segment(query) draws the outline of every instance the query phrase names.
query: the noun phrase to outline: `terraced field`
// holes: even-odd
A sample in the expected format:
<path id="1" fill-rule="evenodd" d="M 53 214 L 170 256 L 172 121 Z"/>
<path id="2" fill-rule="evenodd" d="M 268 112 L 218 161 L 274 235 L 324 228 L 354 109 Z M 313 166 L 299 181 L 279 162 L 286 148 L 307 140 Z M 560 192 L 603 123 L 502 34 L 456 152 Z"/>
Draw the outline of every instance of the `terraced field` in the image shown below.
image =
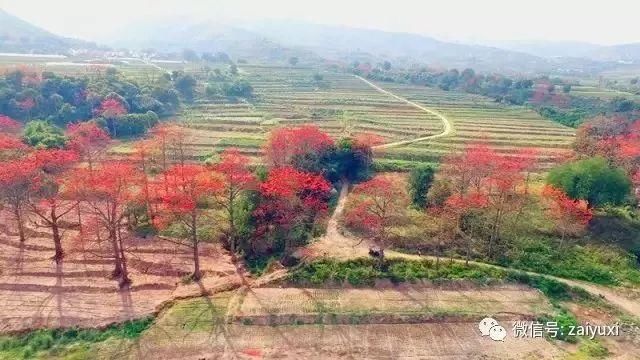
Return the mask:
<path id="1" fill-rule="evenodd" d="M 569 154 L 574 131 L 545 119 L 529 109 L 498 104 L 487 98 L 461 93 L 441 91 L 437 89 L 399 84 L 381 83 L 377 85 L 393 94 L 382 93 L 362 80 L 348 74 L 321 72 L 323 79 L 319 81 L 312 79 L 316 70 L 303 68 L 245 66 L 240 70 L 254 87 L 257 101 L 232 103 L 221 101 L 201 101 L 183 113 L 182 118 L 192 133 L 191 156 L 195 159 L 202 158 L 232 146 L 241 148 L 243 152 L 257 160 L 261 152 L 260 147 L 269 131 L 277 126 L 315 123 L 335 137 L 350 133 L 371 133 L 382 135 L 388 144 L 442 133 L 445 129 L 441 118 L 393 96 L 398 95 L 443 115 L 453 123 L 452 135 L 384 149 L 378 156 L 378 162 L 412 165 L 419 163 L 437 163 L 444 154 L 460 150 L 468 143 L 485 138 L 497 151 L 508 154 L 526 148 L 536 149 L 541 171 L 552 166 L 554 162 Z"/>
<path id="2" fill-rule="evenodd" d="M 312 69 L 247 66 L 241 69 L 253 86 L 258 100 L 253 104 L 243 102 L 234 104 L 210 101 L 201 101 L 183 114 L 183 118 L 193 132 L 193 156 L 202 156 L 232 146 L 240 147 L 246 154 L 256 157 L 260 152 L 260 147 L 267 133 L 276 126 L 314 123 L 335 137 L 348 133 L 374 133 L 384 137 L 389 142 L 436 134 L 443 130 L 442 122 L 436 117 L 390 96 L 380 93 L 355 77 L 345 74 L 322 73 L 323 80 L 314 82 Z"/>
<path id="3" fill-rule="evenodd" d="M 621 97 L 636 101 L 640 100 L 640 95 L 633 94 L 628 92 L 615 90 L 616 89 L 603 88 L 596 86 L 589 86 L 584 85 L 580 86 L 572 86 L 570 95 L 589 97 L 595 97 L 604 100 L 610 100 L 616 97 Z"/>
<path id="4" fill-rule="evenodd" d="M 545 119 L 529 109 L 495 103 L 486 97 L 454 92 L 447 92 L 433 88 L 384 83 L 380 85 L 389 91 L 437 111 L 454 123 L 455 135 L 386 150 L 383 158 L 411 161 L 434 162 L 447 153 L 461 150 L 465 145 L 480 140 L 485 140 L 500 153 L 510 154 L 522 149 L 531 148 L 537 150 L 540 170 L 548 168 L 557 160 L 569 154 L 574 134 L 574 130 Z"/>

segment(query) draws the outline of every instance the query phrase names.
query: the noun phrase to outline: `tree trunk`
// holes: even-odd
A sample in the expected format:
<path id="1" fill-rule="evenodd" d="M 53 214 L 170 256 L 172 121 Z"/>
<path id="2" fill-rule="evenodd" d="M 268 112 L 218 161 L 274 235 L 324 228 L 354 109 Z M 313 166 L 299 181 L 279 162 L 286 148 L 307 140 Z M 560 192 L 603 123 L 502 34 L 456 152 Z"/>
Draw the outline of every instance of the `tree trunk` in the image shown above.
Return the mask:
<path id="1" fill-rule="evenodd" d="M 192 216 L 192 232 L 193 252 L 194 268 L 194 272 L 192 276 L 193 280 L 197 281 L 202 278 L 202 274 L 200 269 L 199 252 L 199 244 L 197 234 L 197 229 L 196 216 L 194 213 Z"/>
<path id="2" fill-rule="evenodd" d="M 17 223 L 20 242 L 25 242 L 26 239 L 24 226 L 22 213 L 22 209 L 18 206 L 17 206 L 15 207 L 14 208 L 14 213 Z"/>
<path id="3" fill-rule="evenodd" d="M 112 274 L 113 278 L 120 278 L 123 273 L 121 258 L 121 253 L 120 251 L 117 237 L 117 233 L 115 229 L 110 229 L 109 235 L 109 239 L 112 245 L 113 252 L 115 263 L 115 268 Z"/>
<path id="4" fill-rule="evenodd" d="M 131 284 L 131 280 L 128 275 L 128 271 L 125 253 L 124 252 L 124 248 L 121 235 L 119 229 L 117 232 L 119 249 L 120 253 L 121 273 L 121 278 L 119 284 L 120 288 L 126 288 Z"/>
<path id="5" fill-rule="evenodd" d="M 232 201 L 230 197 L 229 208 L 228 206 L 229 224 L 230 227 L 229 232 L 229 244 L 232 255 L 235 255 L 236 251 L 236 236 L 235 221 L 233 205 L 233 199 Z"/>
<path id="6" fill-rule="evenodd" d="M 54 244 L 55 248 L 55 254 L 53 258 L 56 263 L 60 263 L 64 256 L 64 252 L 62 247 L 61 238 L 58 225 L 57 223 L 57 219 L 56 218 L 53 222 L 52 220 L 51 226 L 53 237 Z"/>

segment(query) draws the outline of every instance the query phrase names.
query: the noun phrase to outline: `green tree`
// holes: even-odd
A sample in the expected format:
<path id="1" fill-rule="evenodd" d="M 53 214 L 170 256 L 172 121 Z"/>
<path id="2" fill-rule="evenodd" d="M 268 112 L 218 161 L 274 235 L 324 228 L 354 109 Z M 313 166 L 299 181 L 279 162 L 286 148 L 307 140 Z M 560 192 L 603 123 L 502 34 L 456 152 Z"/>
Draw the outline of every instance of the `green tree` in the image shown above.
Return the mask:
<path id="1" fill-rule="evenodd" d="M 570 197 L 577 200 L 579 199 L 588 201 L 590 207 L 597 207 L 605 204 L 618 205 L 624 203 L 631 191 L 632 184 L 630 179 L 626 172 L 622 168 L 610 166 L 604 157 L 595 157 L 569 163 L 554 169 L 550 172 L 547 178 L 547 183 L 557 188 L 561 189 Z"/>
<path id="2" fill-rule="evenodd" d="M 428 200 L 427 199 L 427 195 L 432 185 L 434 178 L 434 169 L 430 166 L 418 166 L 411 171 L 408 184 L 410 194 L 412 203 L 415 207 L 423 209 L 427 207 Z"/>
<path id="3" fill-rule="evenodd" d="M 195 89 L 197 84 L 197 80 L 191 75 L 180 72 L 176 72 L 174 75 L 174 79 L 175 87 L 180 94 L 189 102 L 193 101 L 195 94 Z"/>
<path id="4" fill-rule="evenodd" d="M 63 148 L 65 145 L 67 140 L 63 133 L 63 130 L 45 121 L 39 120 L 28 122 L 24 130 L 23 136 L 26 143 L 34 147 L 50 149 L 55 148 Z"/>

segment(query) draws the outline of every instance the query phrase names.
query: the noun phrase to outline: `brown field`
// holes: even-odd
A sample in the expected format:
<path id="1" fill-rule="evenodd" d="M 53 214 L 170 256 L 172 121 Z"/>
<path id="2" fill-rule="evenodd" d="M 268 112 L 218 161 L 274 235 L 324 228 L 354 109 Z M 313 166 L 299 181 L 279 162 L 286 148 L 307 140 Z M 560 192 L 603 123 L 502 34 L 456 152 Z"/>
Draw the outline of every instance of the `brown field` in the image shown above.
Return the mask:
<path id="1" fill-rule="evenodd" d="M 373 289 L 314 289 L 292 288 L 258 288 L 179 302 L 161 316 L 151 329 L 136 343 L 103 344 L 97 353 L 106 358 L 120 358 L 143 359 L 153 354 L 154 358 L 167 359 L 229 359 L 234 358 L 335 359 L 393 359 L 441 358 L 454 359 L 522 359 L 555 358 L 565 351 L 543 339 L 508 339 L 502 344 L 479 336 L 476 323 L 489 312 L 506 325 L 509 333 L 515 319 L 529 319 L 534 315 L 551 311 L 549 303 L 539 291 L 519 286 L 503 286 L 481 287 L 475 285 L 441 286 L 423 285 L 383 286 Z M 438 314 L 437 318 L 411 323 L 410 315 L 429 314 Z M 323 323 L 304 322 L 305 316 L 317 319 L 320 314 L 325 314 Z M 403 324 L 386 321 L 401 314 L 405 316 Z M 287 325 L 280 321 L 284 316 L 290 321 Z M 277 326 L 271 326 L 277 321 L 281 323 Z"/>
<path id="2" fill-rule="evenodd" d="M 133 238 L 128 241 L 128 265 L 133 283 L 130 289 L 120 291 L 116 281 L 109 277 L 113 268 L 113 261 L 105 244 L 87 244 L 75 240 L 78 231 L 67 230 L 63 246 L 67 250 L 65 260 L 58 266 L 51 258 L 54 252 L 53 243 L 48 233 L 42 229 L 30 229 L 26 243 L 21 244 L 16 234 L 7 230 L 7 226 L 1 226 L 0 234 L 0 332 L 12 332 L 44 327 L 50 328 L 76 326 L 96 327 L 149 315 L 157 311 L 162 304 L 172 299 L 198 295 L 204 290 L 212 292 L 241 286 L 243 273 L 232 264 L 228 254 L 217 246 L 205 245 L 201 248 L 203 270 L 206 274 L 201 284 L 182 285 L 180 280 L 192 271 L 191 249 L 156 238 L 142 239 Z M 13 224 L 3 212 L 0 217 L 3 225 Z"/>

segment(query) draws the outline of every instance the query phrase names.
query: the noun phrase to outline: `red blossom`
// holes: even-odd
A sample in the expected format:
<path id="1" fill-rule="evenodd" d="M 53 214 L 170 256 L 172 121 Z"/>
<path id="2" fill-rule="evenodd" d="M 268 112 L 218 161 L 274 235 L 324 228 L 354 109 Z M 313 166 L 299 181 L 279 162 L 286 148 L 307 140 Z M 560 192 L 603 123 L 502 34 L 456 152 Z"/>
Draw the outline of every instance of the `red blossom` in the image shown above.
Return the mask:
<path id="1" fill-rule="evenodd" d="M 5 132 L 12 133 L 16 133 L 20 130 L 21 126 L 20 123 L 14 120 L 9 117 L 4 115 L 0 115 L 0 131 Z"/>
<path id="2" fill-rule="evenodd" d="M 305 125 L 298 127 L 288 127 L 276 129 L 272 131 L 264 147 L 266 158 L 268 163 L 274 166 L 284 166 L 290 163 L 293 157 L 309 153 L 316 153 L 333 145 L 334 142 L 329 135 L 323 132 L 315 125 Z"/>
<path id="3" fill-rule="evenodd" d="M 96 114 L 100 116 L 112 118 L 124 115 L 128 112 L 122 102 L 113 98 L 109 98 L 102 101 L 99 108 L 96 110 Z"/>

